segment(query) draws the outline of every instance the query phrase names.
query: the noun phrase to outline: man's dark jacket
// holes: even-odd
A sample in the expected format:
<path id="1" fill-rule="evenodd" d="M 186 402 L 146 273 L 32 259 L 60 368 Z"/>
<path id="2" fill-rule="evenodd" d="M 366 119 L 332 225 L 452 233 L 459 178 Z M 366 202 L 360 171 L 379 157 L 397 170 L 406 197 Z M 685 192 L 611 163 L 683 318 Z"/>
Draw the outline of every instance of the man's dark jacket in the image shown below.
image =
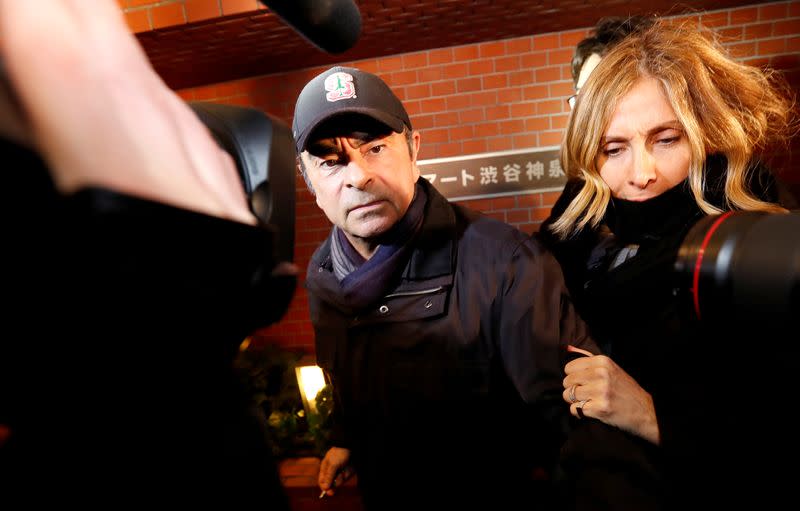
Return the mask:
<path id="1" fill-rule="evenodd" d="M 423 179 L 419 180 L 428 196 L 423 225 L 413 240 L 409 258 L 381 299 L 362 310 L 353 310 L 341 297 L 340 286 L 332 270 L 330 238 L 312 255 L 307 276 L 311 316 L 316 335 L 316 358 L 332 379 L 339 436 L 335 445 L 350 448 L 365 504 L 372 510 L 440 503 L 452 505 L 482 502 L 543 504 L 547 496 L 532 489 L 547 484 L 535 480 L 535 468 L 548 467 L 564 435 L 568 406 L 561 398 L 565 346 L 570 343 L 595 349 L 570 302 L 557 261 L 534 241 L 511 226 L 455 204 L 451 204 Z"/>

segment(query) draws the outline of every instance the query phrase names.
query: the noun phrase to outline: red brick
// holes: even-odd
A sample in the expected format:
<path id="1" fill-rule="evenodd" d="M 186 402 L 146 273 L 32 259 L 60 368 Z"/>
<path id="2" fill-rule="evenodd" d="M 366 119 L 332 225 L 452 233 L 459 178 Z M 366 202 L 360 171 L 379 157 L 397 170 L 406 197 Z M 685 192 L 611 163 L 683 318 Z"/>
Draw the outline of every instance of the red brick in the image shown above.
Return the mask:
<path id="1" fill-rule="evenodd" d="M 487 144 L 485 139 L 478 139 L 474 140 L 466 140 L 462 142 L 462 146 L 463 154 L 477 154 L 489 151 L 487 150 Z"/>
<path id="2" fill-rule="evenodd" d="M 451 140 L 449 136 L 449 129 L 444 129 L 435 128 L 426 130 L 424 134 L 426 139 L 430 142 L 437 143 L 449 142 Z"/>
<path id="3" fill-rule="evenodd" d="M 453 55 L 454 61 L 459 62 L 474 60 L 479 59 L 479 48 L 475 45 L 471 45 L 469 46 L 464 46 L 458 47 L 453 49 Z"/>
<path id="4" fill-rule="evenodd" d="M 431 84 L 431 92 L 432 96 L 446 96 L 455 93 L 455 82 L 451 81 L 445 81 Z"/>
<path id="5" fill-rule="evenodd" d="M 560 46 L 563 48 L 568 48 L 573 51 L 578 42 L 589 35 L 589 29 L 583 29 L 577 31 L 563 32 L 559 34 L 560 42 Z"/>
<path id="6" fill-rule="evenodd" d="M 426 113 L 446 112 L 446 100 L 443 98 L 436 97 L 438 98 L 427 98 L 420 101 L 420 111 Z"/>
<path id="7" fill-rule="evenodd" d="M 454 112 L 447 112 L 449 113 L 438 114 L 434 116 L 434 124 L 436 127 L 453 126 L 459 124 L 459 115 Z"/>
<path id="8" fill-rule="evenodd" d="M 558 146 L 562 143 L 563 132 L 559 131 L 555 132 L 544 132 L 539 134 L 539 139 L 541 146 Z"/>
<path id="9" fill-rule="evenodd" d="M 550 116 L 541 116 L 528 119 L 526 119 L 525 124 L 525 131 L 542 131 L 550 129 Z"/>
<path id="10" fill-rule="evenodd" d="M 732 25 L 745 24 L 755 22 L 758 18 L 758 12 L 757 8 L 753 7 L 745 7 L 747 8 L 735 9 L 730 12 L 730 21 Z"/>
<path id="11" fill-rule="evenodd" d="M 494 71 L 498 72 L 504 72 L 521 69 L 520 62 L 520 57 L 516 55 L 505 57 L 494 59 Z"/>
<path id="12" fill-rule="evenodd" d="M 483 88 L 486 89 L 505 88 L 508 84 L 508 76 L 504 73 L 496 73 L 498 74 L 487 75 L 483 77 Z"/>
<path id="13" fill-rule="evenodd" d="M 510 112 L 511 117 L 523 117 L 535 115 L 536 109 L 535 103 L 529 102 L 523 103 L 516 103 L 509 106 Z"/>
<path id="14" fill-rule="evenodd" d="M 746 43 L 733 44 L 729 45 L 728 48 L 732 55 L 736 58 L 741 58 L 754 56 L 756 53 L 756 42 L 744 42 Z"/>
<path id="15" fill-rule="evenodd" d="M 708 27 L 716 28 L 717 27 L 725 26 L 729 24 L 729 11 L 720 11 L 707 14 L 700 15 L 700 21 L 703 26 Z"/>
<path id="16" fill-rule="evenodd" d="M 781 53 L 785 51 L 786 44 L 786 40 L 783 38 L 776 38 L 778 39 L 773 39 L 758 41 L 757 46 L 757 55 L 770 55 L 777 54 Z"/>
<path id="17" fill-rule="evenodd" d="M 403 64 L 402 57 L 389 57 L 378 60 L 378 67 L 379 71 L 384 72 L 397 71 L 403 69 Z"/>
<path id="18" fill-rule="evenodd" d="M 472 123 L 484 121 L 485 119 L 484 108 L 475 108 L 473 109 L 463 110 L 458 113 L 459 118 L 459 122 L 464 123 Z"/>
<path id="19" fill-rule="evenodd" d="M 554 115 L 550 117 L 551 127 L 554 129 L 566 129 L 568 123 L 569 115 L 565 114 L 566 115 Z"/>
<path id="20" fill-rule="evenodd" d="M 800 19 L 794 19 L 790 20 L 776 21 L 773 27 L 773 35 L 778 36 L 795 36 L 800 34 Z"/>
<path id="21" fill-rule="evenodd" d="M 740 42 L 743 38 L 744 29 L 741 26 L 735 27 L 725 28 L 717 30 L 717 34 L 720 36 L 720 40 L 725 44 L 732 42 Z"/>
<path id="22" fill-rule="evenodd" d="M 486 122 L 488 123 L 480 124 L 476 125 L 474 132 L 476 137 L 496 137 L 499 133 L 499 124 L 495 122 Z"/>
<path id="23" fill-rule="evenodd" d="M 444 64 L 453 62 L 453 50 L 449 48 L 442 49 L 432 50 L 428 52 L 428 60 L 430 65 L 439 64 Z"/>
<path id="24" fill-rule="evenodd" d="M 533 48 L 536 50 L 543 50 L 557 48 L 560 46 L 559 41 L 559 36 L 556 34 L 547 34 L 543 35 L 538 35 L 534 36 L 533 41 Z"/>
<path id="25" fill-rule="evenodd" d="M 545 207 L 552 207 L 560 196 L 562 192 L 543 192 L 541 195 L 541 205 Z"/>
<path id="26" fill-rule="evenodd" d="M 529 37 L 523 37 L 523 38 L 507 40 L 506 45 L 506 50 L 508 55 L 520 53 L 525 53 L 530 51 L 532 46 L 532 39 Z"/>
<path id="27" fill-rule="evenodd" d="M 258 10 L 259 6 L 257 0 L 221 0 L 222 15 L 228 15 Z"/>
<path id="28" fill-rule="evenodd" d="M 539 139 L 537 135 L 533 133 L 518 135 L 513 135 L 512 140 L 516 149 L 523 149 L 527 147 L 536 147 Z"/>
<path id="29" fill-rule="evenodd" d="M 527 85 L 533 83 L 535 79 L 535 76 L 533 70 L 527 69 L 523 69 L 523 70 L 512 72 L 508 74 L 509 84 L 515 86 Z"/>
<path id="30" fill-rule="evenodd" d="M 510 137 L 494 137 L 496 138 L 487 139 L 487 151 L 493 152 L 500 151 L 510 150 L 514 148 L 513 143 Z"/>
<path id="31" fill-rule="evenodd" d="M 528 207 L 539 206 L 541 203 L 540 194 L 536 193 L 525 193 L 516 196 L 517 200 L 517 207 Z"/>
<path id="32" fill-rule="evenodd" d="M 215 18 L 222 15 L 219 2 L 218 0 L 186 0 L 185 7 L 188 22 L 192 22 Z"/>
<path id="33" fill-rule="evenodd" d="M 746 40 L 764 38 L 772 36 L 772 31 L 773 23 L 760 23 L 756 24 L 745 26 L 744 32 L 744 36 Z"/>
<path id="34" fill-rule="evenodd" d="M 551 50 L 547 52 L 548 56 L 548 63 L 551 65 L 565 64 L 569 64 L 574 54 L 574 49 L 559 49 L 555 50 Z"/>
<path id="35" fill-rule="evenodd" d="M 537 100 L 542 99 L 549 98 L 549 89 L 547 85 L 535 85 L 528 87 L 523 88 L 523 96 L 525 100 Z"/>
<path id="36" fill-rule="evenodd" d="M 533 208 L 531 211 L 531 220 L 542 221 L 548 218 L 550 214 L 551 208 Z"/>
<path id="37" fill-rule="evenodd" d="M 562 100 L 545 100 L 537 103 L 537 114 L 541 115 L 544 114 L 550 114 L 559 113 L 563 111 L 564 106 L 568 109 L 568 105 L 561 105 L 566 102 Z"/>
<path id="38" fill-rule="evenodd" d="M 471 106 L 471 98 L 467 95 L 461 95 L 457 96 L 451 96 L 446 98 L 447 108 L 449 110 L 458 110 L 466 108 Z"/>
<path id="39" fill-rule="evenodd" d="M 788 3 L 776 3 L 774 4 L 760 6 L 758 10 L 758 17 L 759 21 L 763 21 L 783 19 L 787 16 L 788 10 Z"/>
<path id="40" fill-rule="evenodd" d="M 547 63 L 547 52 L 536 52 L 534 53 L 526 54 L 521 56 L 521 66 L 524 68 L 537 68 L 545 66 Z"/>
<path id="41" fill-rule="evenodd" d="M 419 69 L 417 72 L 418 78 L 420 82 L 431 82 L 441 80 L 443 76 L 443 71 L 441 67 L 437 66 L 435 67 L 431 67 Z"/>
<path id="42" fill-rule="evenodd" d="M 145 9 L 141 10 L 126 12 L 124 14 L 125 20 L 131 32 L 136 33 L 148 31 L 152 28 L 149 16 L 149 10 Z"/>
<path id="43" fill-rule="evenodd" d="M 504 56 L 506 54 L 505 45 L 505 41 L 497 41 L 495 42 L 483 43 L 479 45 L 479 54 L 481 58 L 487 58 Z"/>
<path id="44" fill-rule="evenodd" d="M 503 104 L 491 107 L 487 107 L 485 110 L 487 120 L 496 120 L 505 119 L 509 118 L 510 114 L 509 110 L 514 107 L 507 105 Z"/>
<path id="45" fill-rule="evenodd" d="M 506 120 L 499 123 L 500 133 L 506 135 L 520 133 L 524 131 L 524 121 L 517 119 L 512 119 L 510 120 Z"/>
<path id="46" fill-rule="evenodd" d="M 411 99 L 427 98 L 431 96 L 430 91 L 430 86 L 427 84 L 423 84 L 419 85 L 415 85 L 411 86 L 405 88 L 406 94 L 406 98 Z"/>
<path id="47" fill-rule="evenodd" d="M 428 52 L 422 52 L 420 53 L 415 53 L 403 56 L 402 59 L 404 68 L 408 69 L 424 67 L 428 64 Z"/>
<path id="48" fill-rule="evenodd" d="M 470 98 L 470 106 L 492 106 L 498 104 L 496 91 L 483 91 L 485 92 L 473 93 Z"/>
<path id="49" fill-rule="evenodd" d="M 182 3 L 172 3 L 153 7 L 150 11 L 151 20 L 153 29 L 162 28 L 186 23 L 186 19 Z"/>
<path id="50" fill-rule="evenodd" d="M 468 76 L 468 65 L 463 63 L 458 63 L 444 66 L 443 71 L 443 77 L 447 80 L 451 80 Z"/>
<path id="51" fill-rule="evenodd" d="M 560 67 L 548 67 L 544 68 L 538 69 L 535 72 L 535 79 L 536 83 L 540 83 L 554 81 L 561 79 L 561 71 Z"/>
<path id="52" fill-rule="evenodd" d="M 490 211 L 494 211 L 508 209 L 516 207 L 516 199 L 512 196 L 505 197 L 493 198 Z"/>
<path id="53" fill-rule="evenodd" d="M 425 130 L 431 128 L 438 127 L 435 122 L 435 115 L 415 115 L 412 120 L 412 124 L 414 129 L 421 130 Z"/>
<path id="54" fill-rule="evenodd" d="M 493 60 L 483 60 L 471 62 L 468 65 L 468 72 L 470 76 L 483 75 L 491 73 L 495 70 Z"/>
<path id="55" fill-rule="evenodd" d="M 412 84 L 419 83 L 417 72 L 418 71 L 412 70 L 408 71 L 402 71 L 396 72 L 391 74 L 391 85 L 394 86 L 408 85 Z"/>
<path id="56" fill-rule="evenodd" d="M 520 223 L 528 223 L 530 220 L 530 211 L 527 209 L 515 209 L 507 212 L 507 221 L 513 224 Z"/>
<path id="57" fill-rule="evenodd" d="M 449 134 L 450 140 L 455 141 L 464 141 L 465 139 L 469 139 L 474 136 L 474 129 L 472 125 L 461 126 L 453 127 L 449 129 Z"/>
<path id="58" fill-rule="evenodd" d="M 458 93 L 472 92 L 481 90 L 482 88 L 481 82 L 480 78 L 468 78 L 457 80 L 456 85 L 456 89 Z"/>
<path id="59" fill-rule="evenodd" d="M 450 157 L 459 156 L 463 154 L 463 150 L 461 142 L 460 142 L 438 144 L 438 151 L 435 157 Z"/>
<path id="60" fill-rule="evenodd" d="M 513 103 L 521 100 L 523 96 L 522 90 L 519 88 L 511 88 L 507 89 L 503 89 L 497 91 L 498 102 L 503 103 Z"/>

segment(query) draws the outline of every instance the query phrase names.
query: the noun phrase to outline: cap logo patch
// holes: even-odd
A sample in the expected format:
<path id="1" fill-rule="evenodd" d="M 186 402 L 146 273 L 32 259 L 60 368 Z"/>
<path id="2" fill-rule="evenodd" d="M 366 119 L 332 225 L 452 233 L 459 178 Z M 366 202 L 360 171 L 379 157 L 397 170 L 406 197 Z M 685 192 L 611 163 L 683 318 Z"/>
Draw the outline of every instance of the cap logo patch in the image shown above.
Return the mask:
<path id="1" fill-rule="evenodd" d="M 327 77 L 324 82 L 325 91 L 327 91 L 326 96 L 327 101 L 332 102 L 356 97 L 355 88 L 352 75 L 344 72 L 335 72 Z"/>

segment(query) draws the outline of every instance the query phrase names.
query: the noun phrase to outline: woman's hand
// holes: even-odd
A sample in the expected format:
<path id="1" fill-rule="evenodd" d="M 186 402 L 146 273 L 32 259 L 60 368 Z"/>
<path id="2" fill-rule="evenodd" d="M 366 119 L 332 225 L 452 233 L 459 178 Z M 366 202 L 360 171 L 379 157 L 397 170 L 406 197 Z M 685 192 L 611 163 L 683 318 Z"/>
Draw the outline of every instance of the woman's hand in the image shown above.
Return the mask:
<path id="1" fill-rule="evenodd" d="M 652 396 L 646 391 L 629 375 L 611 359 L 605 355 L 581 356 L 565 365 L 565 371 L 563 399 L 570 404 L 570 412 L 577 417 L 592 417 L 645 439 L 657 445 L 661 442 Z"/>

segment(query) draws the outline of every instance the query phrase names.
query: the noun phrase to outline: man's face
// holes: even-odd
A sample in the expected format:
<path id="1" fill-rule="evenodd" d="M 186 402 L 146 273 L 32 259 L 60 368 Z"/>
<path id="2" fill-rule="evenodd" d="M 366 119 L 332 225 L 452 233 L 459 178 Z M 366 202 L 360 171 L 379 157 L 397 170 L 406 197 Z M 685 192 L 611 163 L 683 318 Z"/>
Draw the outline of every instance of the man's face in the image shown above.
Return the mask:
<path id="1" fill-rule="evenodd" d="M 596 53 L 592 53 L 584 62 L 579 73 L 577 82 L 575 84 L 575 89 L 576 91 L 574 95 L 570 97 L 568 101 L 571 108 L 574 108 L 575 99 L 580 90 L 588 79 L 591 73 L 599 63 L 601 59 L 600 55 Z"/>
<path id="2" fill-rule="evenodd" d="M 420 174 L 416 162 L 420 136 L 414 131 L 412 138 L 413 154 L 409 154 L 409 149 L 405 135 L 391 131 L 377 135 L 369 132 L 344 130 L 340 136 L 327 136 L 312 141 L 301 155 L 309 179 L 316 195 L 316 201 L 331 222 L 343 230 L 354 245 L 366 242 L 386 232 L 404 216 L 414 196 L 415 184 Z"/>

